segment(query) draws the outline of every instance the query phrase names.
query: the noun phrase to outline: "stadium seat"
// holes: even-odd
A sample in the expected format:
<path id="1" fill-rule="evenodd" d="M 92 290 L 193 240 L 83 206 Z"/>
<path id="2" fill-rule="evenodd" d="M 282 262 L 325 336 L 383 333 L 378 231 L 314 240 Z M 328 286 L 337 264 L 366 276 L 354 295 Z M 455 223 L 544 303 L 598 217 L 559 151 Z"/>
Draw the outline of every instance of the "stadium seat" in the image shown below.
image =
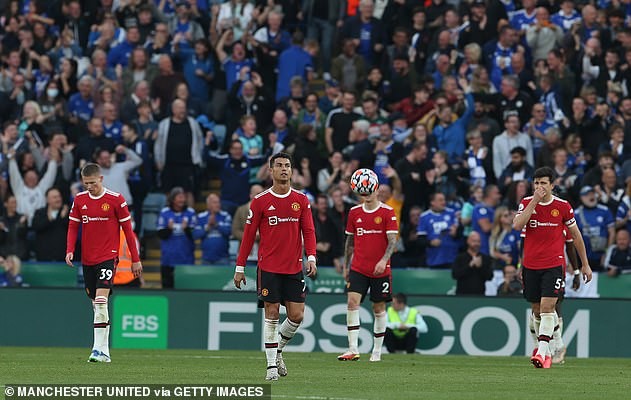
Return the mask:
<path id="1" fill-rule="evenodd" d="M 166 204 L 166 195 L 159 193 L 149 193 L 145 199 L 142 206 L 143 207 L 142 230 L 140 234 L 141 237 L 146 235 L 155 233 L 159 215 L 162 209 Z"/>
<path id="2" fill-rule="evenodd" d="M 77 274 L 77 270 L 81 270 L 81 268 L 70 268 L 64 263 L 36 263 L 24 262 L 21 266 L 21 272 L 25 286 L 38 287 L 76 287 L 78 278 Z"/>

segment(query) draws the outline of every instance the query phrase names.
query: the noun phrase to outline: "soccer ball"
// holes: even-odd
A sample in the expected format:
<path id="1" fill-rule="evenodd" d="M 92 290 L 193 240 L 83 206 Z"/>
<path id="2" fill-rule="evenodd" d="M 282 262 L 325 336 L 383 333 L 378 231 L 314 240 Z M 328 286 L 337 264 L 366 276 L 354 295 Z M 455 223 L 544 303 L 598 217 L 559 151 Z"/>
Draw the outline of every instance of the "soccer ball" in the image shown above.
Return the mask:
<path id="1" fill-rule="evenodd" d="M 355 171 L 352 175 L 350 179 L 350 186 L 353 191 L 354 192 L 359 195 L 366 196 L 371 194 L 379 187 L 378 177 L 375 172 L 370 169 L 366 168 L 362 168 Z"/>

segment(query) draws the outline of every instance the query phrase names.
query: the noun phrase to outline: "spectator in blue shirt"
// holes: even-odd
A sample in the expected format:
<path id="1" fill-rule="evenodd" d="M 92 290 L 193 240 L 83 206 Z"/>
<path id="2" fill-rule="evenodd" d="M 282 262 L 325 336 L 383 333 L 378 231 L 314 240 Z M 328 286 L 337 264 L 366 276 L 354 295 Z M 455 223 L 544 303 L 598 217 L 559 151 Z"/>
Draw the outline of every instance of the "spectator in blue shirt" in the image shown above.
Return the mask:
<path id="1" fill-rule="evenodd" d="M 519 255 L 520 232 L 512 229 L 512 214 L 506 206 L 499 206 L 495 211 L 493 224 L 489 241 L 489 254 L 494 260 L 494 269 L 503 269 L 504 266 L 517 264 Z"/>
<path id="2" fill-rule="evenodd" d="M 200 24 L 194 20 L 191 20 L 191 9 L 188 1 L 182 1 L 177 3 L 176 11 L 176 15 L 170 18 L 168 25 L 170 33 L 174 35 L 173 42 L 182 46 L 190 47 L 190 43 L 200 39 L 204 38 L 204 32 Z"/>
<path id="3" fill-rule="evenodd" d="M 122 135 L 122 122 L 118 119 L 117 110 L 113 103 L 105 103 L 103 106 L 104 115 L 103 118 L 103 129 L 105 137 L 111 138 L 115 143 L 116 145 L 121 144 L 123 140 Z"/>
<path id="4" fill-rule="evenodd" d="M 254 168 L 259 167 L 266 162 L 267 157 L 262 155 L 256 156 L 248 156 L 244 155 L 243 144 L 238 138 L 231 141 L 228 154 L 222 155 L 209 151 L 210 142 L 207 138 L 206 147 L 207 164 L 218 170 L 219 176 L 222 182 L 221 193 L 222 205 L 222 209 L 232 214 L 241 205 L 249 202 L 249 187 L 250 171 Z"/>
<path id="5" fill-rule="evenodd" d="M 211 85 L 214 75 L 213 61 L 209 54 L 210 48 L 209 42 L 205 39 L 198 39 L 195 43 L 193 48 L 179 46 L 176 42 L 175 46 L 176 52 L 183 64 L 183 71 L 184 77 L 188 85 L 192 98 L 202 102 L 208 102 Z"/>
<path id="6" fill-rule="evenodd" d="M 510 20 L 510 25 L 516 30 L 523 36 L 528 28 L 528 27 L 536 23 L 536 0 L 522 0 L 522 4 L 523 8 L 516 11 L 512 16 Z"/>
<path id="7" fill-rule="evenodd" d="M 202 262 L 215 265 L 226 265 L 229 261 L 229 239 L 232 228 L 232 216 L 227 212 L 221 210 L 221 200 L 217 194 L 212 193 L 207 196 L 206 202 L 207 210 L 197 215 L 197 223 L 193 235 L 194 239 L 201 239 Z"/>
<path id="8" fill-rule="evenodd" d="M 558 26 L 562 29 L 564 33 L 567 33 L 574 24 L 581 21 L 581 16 L 575 8 L 574 0 L 562 0 L 560 5 L 560 9 L 557 13 L 552 15 L 550 19 L 552 23 Z"/>
<path id="9" fill-rule="evenodd" d="M 280 53 L 278 64 L 278 76 L 276 92 L 276 99 L 277 103 L 281 99 L 290 95 L 289 83 L 293 77 L 300 76 L 306 82 L 310 80 L 312 76 L 312 57 L 307 51 L 303 49 L 303 36 L 301 32 L 297 31 L 292 35 L 292 46 Z"/>
<path id="10" fill-rule="evenodd" d="M 607 271 L 608 276 L 615 277 L 619 276 L 621 274 L 627 274 L 631 273 L 631 258 L 630 235 L 629 231 L 625 229 L 621 229 L 616 232 L 615 244 L 609 246 L 607 250 L 603 264 Z"/>
<path id="11" fill-rule="evenodd" d="M 373 17 L 374 3 L 372 0 L 361 0 L 358 14 L 346 20 L 342 29 L 342 36 L 344 39 L 348 38 L 352 39 L 356 46 L 358 54 L 362 55 L 367 66 L 379 65 L 383 53 L 386 36 L 385 30 L 382 23 L 379 19 Z"/>
<path id="12" fill-rule="evenodd" d="M 460 79 L 459 83 L 466 93 L 465 97 L 466 103 L 466 109 L 462 116 L 454 122 L 452 118 L 452 107 L 448 105 L 439 110 L 438 116 L 439 120 L 439 124 L 434 128 L 433 133 L 437 140 L 439 150 L 447 151 L 450 164 L 458 163 L 465 150 L 465 146 L 466 128 L 475 110 L 474 101 L 473 97 L 469 91 L 469 86 L 465 79 Z"/>
<path id="13" fill-rule="evenodd" d="M 68 102 L 69 121 L 73 124 L 77 124 L 81 122 L 86 123 L 93 117 L 94 113 L 93 89 L 94 81 L 92 77 L 85 75 L 78 81 L 78 92 L 71 96 Z"/>
<path id="14" fill-rule="evenodd" d="M 607 207 L 598 203 L 595 191 L 592 186 L 584 186 L 580 192 L 581 205 L 575 211 L 575 215 L 577 223 L 584 237 L 587 254 L 591 267 L 595 271 L 604 271 L 603 267 L 604 255 L 607 247 L 614 243 L 615 229 L 613 217 Z"/>
<path id="15" fill-rule="evenodd" d="M 496 185 L 487 185 L 484 189 L 484 195 L 481 203 L 475 205 L 472 215 L 472 231 L 480 233 L 481 245 L 480 252 L 486 255 L 490 255 L 489 246 L 489 240 L 494 219 L 495 209 L 501 199 L 500 191 Z"/>
<path id="16" fill-rule="evenodd" d="M 126 40 L 110 50 L 108 55 L 107 64 L 109 67 L 113 68 L 120 64 L 123 68 L 128 65 L 129 59 L 133 49 L 139 44 L 140 35 L 137 26 L 127 28 L 127 33 Z"/>
<path id="17" fill-rule="evenodd" d="M 23 279 L 20 273 L 21 266 L 21 262 L 20 258 L 15 255 L 8 255 L 6 258 L 0 257 L 0 267 L 3 269 L 0 273 L 0 287 L 19 287 L 23 285 Z"/>
<path id="18" fill-rule="evenodd" d="M 433 268 L 450 269 L 460 247 L 458 219 L 452 209 L 446 207 L 446 200 L 444 194 L 439 192 L 435 192 L 430 195 L 430 209 L 426 211 L 421 215 L 417 229 L 417 234 L 420 245 L 426 249 L 426 258 L 428 267 Z"/>
<path id="19" fill-rule="evenodd" d="M 232 45 L 232 52 L 229 57 L 224 48 L 225 47 L 228 35 L 232 33 L 232 29 L 227 29 L 222 35 L 215 48 L 216 53 L 219 61 L 222 65 L 226 78 L 226 85 L 225 90 L 229 91 L 232 87 L 234 83 L 240 80 L 240 73 L 242 68 L 248 68 L 248 72 L 240 81 L 244 81 L 252 79 L 250 72 L 254 66 L 254 62 L 252 59 L 246 58 L 246 50 L 244 45 L 240 42 L 234 42 Z"/>
<path id="20" fill-rule="evenodd" d="M 631 232 L 631 181 L 627 178 L 627 184 L 625 194 L 622 198 L 619 204 L 616 214 L 616 220 L 615 224 L 618 229 L 624 228 L 630 232 Z"/>
<path id="21" fill-rule="evenodd" d="M 161 276 L 163 288 L 173 288 L 174 284 L 174 269 L 175 265 L 194 264 L 194 252 L 195 246 L 192 232 L 196 225 L 196 214 L 194 210 L 186 206 L 187 196 L 184 190 L 180 187 L 174 187 L 171 191 L 168 197 L 168 206 L 163 208 L 159 216 L 157 226 L 158 236 L 161 240 Z"/>

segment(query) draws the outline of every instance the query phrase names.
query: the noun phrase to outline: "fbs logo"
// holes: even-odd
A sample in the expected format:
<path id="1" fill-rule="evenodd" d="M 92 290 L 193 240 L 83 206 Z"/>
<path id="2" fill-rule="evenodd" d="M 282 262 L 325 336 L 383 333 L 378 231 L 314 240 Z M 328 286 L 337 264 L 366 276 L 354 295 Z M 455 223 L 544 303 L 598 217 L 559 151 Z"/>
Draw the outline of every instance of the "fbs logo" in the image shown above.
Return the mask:
<path id="1" fill-rule="evenodd" d="M 117 348 L 167 349 L 168 340 L 169 301 L 167 297 L 161 296 L 123 296 L 115 297 L 113 303 L 113 322 L 112 326 L 113 334 L 112 347 Z"/>

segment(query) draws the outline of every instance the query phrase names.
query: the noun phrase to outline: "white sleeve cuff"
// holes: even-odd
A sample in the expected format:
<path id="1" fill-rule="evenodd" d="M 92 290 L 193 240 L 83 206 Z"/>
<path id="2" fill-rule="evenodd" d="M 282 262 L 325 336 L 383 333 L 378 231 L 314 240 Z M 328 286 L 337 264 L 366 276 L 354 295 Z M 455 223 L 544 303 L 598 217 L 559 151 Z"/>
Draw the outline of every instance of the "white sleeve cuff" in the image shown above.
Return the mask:
<path id="1" fill-rule="evenodd" d="M 310 255 L 307 257 L 307 261 L 309 262 L 313 262 L 315 263 L 316 261 L 316 257 L 314 255 Z"/>
<path id="2" fill-rule="evenodd" d="M 244 273 L 245 271 L 245 267 L 243 266 L 236 266 L 235 271 L 237 273 Z"/>

